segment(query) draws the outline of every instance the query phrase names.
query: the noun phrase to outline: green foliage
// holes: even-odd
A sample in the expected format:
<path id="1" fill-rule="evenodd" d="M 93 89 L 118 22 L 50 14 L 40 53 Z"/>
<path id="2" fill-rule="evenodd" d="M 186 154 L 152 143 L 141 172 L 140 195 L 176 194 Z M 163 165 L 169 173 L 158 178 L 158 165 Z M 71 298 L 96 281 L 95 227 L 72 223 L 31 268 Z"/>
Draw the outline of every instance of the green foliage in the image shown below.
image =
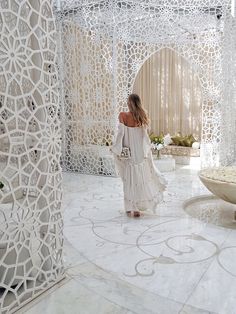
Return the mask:
<path id="1" fill-rule="evenodd" d="M 149 137 L 151 141 L 151 143 L 156 144 L 164 144 L 164 134 L 162 133 L 159 135 L 157 135 L 153 133 L 152 132 L 149 136 Z"/>
<path id="2" fill-rule="evenodd" d="M 178 133 L 177 135 L 171 138 L 174 144 L 174 145 L 181 146 L 191 147 L 194 142 L 196 141 L 192 134 L 184 136 L 181 135 L 181 133 Z"/>

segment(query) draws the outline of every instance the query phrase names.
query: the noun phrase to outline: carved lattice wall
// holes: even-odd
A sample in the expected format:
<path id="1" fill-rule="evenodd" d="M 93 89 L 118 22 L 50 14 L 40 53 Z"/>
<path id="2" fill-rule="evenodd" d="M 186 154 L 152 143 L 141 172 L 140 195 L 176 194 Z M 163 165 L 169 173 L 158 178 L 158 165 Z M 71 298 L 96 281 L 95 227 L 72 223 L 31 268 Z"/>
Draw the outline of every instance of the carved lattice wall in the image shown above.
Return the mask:
<path id="1" fill-rule="evenodd" d="M 60 38 L 60 66 L 62 82 L 61 105 L 63 109 L 63 167 L 67 170 L 98 174 L 113 175 L 113 163 L 106 145 L 110 145 L 116 129 L 117 115 L 120 110 L 127 110 L 126 100 L 129 93 L 131 93 L 135 78 L 143 63 L 154 53 L 163 48 L 173 49 L 180 55 L 186 59 L 195 70 L 199 78 L 203 97 L 202 108 L 201 162 L 203 167 L 226 163 L 224 145 L 222 139 L 226 112 L 224 108 L 224 88 L 222 67 L 227 43 L 225 37 L 226 28 L 225 23 L 230 7 L 229 1 L 218 0 L 186 1 L 144 1 L 70 1 L 61 1 L 57 11 L 57 21 Z M 234 115 L 230 117 L 234 121 Z"/>
<path id="2" fill-rule="evenodd" d="M 61 278 L 63 273 L 62 260 L 62 240 L 61 187 L 60 150 L 60 128 L 58 112 L 58 89 L 56 67 L 56 40 L 55 25 L 52 10 L 52 2 L 48 0 L 17 1 L 5 0 L 0 2 L 0 131 L 0 181 L 4 183 L 4 187 L 0 192 L 0 313 L 10 313 L 49 287 Z"/>
<path id="3" fill-rule="evenodd" d="M 223 56 L 223 75 L 222 83 L 223 95 L 222 118 L 222 132 L 221 141 L 220 160 L 223 165 L 227 165 L 235 162 L 236 150 L 236 116 L 235 112 L 236 104 L 236 18 L 235 14 L 236 4 L 235 2 L 234 16 L 231 14 L 234 12 L 227 11 L 226 16 L 224 29 Z"/>

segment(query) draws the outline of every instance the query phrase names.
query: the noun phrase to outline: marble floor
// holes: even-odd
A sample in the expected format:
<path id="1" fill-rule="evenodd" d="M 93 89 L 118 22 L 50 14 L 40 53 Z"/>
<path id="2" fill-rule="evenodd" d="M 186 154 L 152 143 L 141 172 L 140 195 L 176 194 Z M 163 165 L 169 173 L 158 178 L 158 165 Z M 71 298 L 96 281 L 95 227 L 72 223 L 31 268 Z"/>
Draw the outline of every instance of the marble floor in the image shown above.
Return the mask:
<path id="1" fill-rule="evenodd" d="M 156 215 L 148 214 L 136 219 L 127 217 L 122 213 L 122 186 L 120 178 L 101 177 L 64 173 L 64 198 L 63 202 L 65 226 L 65 256 L 66 278 L 50 290 L 29 304 L 18 313 L 36 314 L 40 313 L 49 314 L 105 314 L 110 313 L 129 314 L 133 313 L 146 314 L 152 313 L 159 314 L 203 314 L 207 313 L 236 314 L 236 224 L 233 220 L 234 207 L 213 197 L 200 182 L 197 176 L 197 171 L 179 166 L 176 171 L 164 173 L 169 183 L 163 203 L 159 205 Z"/>

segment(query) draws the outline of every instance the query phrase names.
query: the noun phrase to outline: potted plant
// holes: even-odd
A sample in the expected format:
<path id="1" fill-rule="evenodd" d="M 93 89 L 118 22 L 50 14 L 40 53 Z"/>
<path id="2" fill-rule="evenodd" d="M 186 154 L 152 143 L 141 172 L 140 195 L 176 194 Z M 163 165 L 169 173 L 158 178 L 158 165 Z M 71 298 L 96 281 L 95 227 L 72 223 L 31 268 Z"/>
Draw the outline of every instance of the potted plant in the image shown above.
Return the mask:
<path id="1" fill-rule="evenodd" d="M 151 133 L 149 137 L 150 137 L 151 142 L 151 146 L 153 151 L 156 155 L 159 160 L 160 156 L 160 151 L 163 147 L 164 149 L 165 143 L 164 138 L 164 134 L 162 133 L 159 135 L 157 135 L 153 133 Z"/>

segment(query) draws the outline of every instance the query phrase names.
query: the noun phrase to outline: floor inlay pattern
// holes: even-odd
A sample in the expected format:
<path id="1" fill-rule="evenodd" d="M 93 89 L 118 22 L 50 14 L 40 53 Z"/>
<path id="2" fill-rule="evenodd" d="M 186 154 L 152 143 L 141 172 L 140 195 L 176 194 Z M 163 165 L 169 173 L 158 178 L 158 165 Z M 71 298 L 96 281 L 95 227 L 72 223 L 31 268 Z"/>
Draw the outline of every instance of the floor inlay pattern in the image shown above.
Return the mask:
<path id="1" fill-rule="evenodd" d="M 136 313 L 187 314 L 203 313 L 235 314 L 236 273 L 235 269 L 236 253 L 236 231 L 229 215 L 222 214 L 220 205 L 214 210 L 215 205 L 209 193 L 200 182 L 196 171 L 178 167 L 175 172 L 165 174 L 169 182 L 163 203 L 159 205 L 156 216 L 150 213 L 144 215 L 139 219 L 128 218 L 122 212 L 123 199 L 122 184 L 119 178 L 101 177 L 64 173 L 65 244 L 65 261 L 67 268 L 67 274 L 70 280 L 29 309 L 26 313 L 39 313 L 43 310 L 47 313 Z M 202 206 L 205 200 L 207 207 Z M 201 209 L 199 215 L 195 213 Z M 193 200 L 186 203 L 188 199 Z"/>

